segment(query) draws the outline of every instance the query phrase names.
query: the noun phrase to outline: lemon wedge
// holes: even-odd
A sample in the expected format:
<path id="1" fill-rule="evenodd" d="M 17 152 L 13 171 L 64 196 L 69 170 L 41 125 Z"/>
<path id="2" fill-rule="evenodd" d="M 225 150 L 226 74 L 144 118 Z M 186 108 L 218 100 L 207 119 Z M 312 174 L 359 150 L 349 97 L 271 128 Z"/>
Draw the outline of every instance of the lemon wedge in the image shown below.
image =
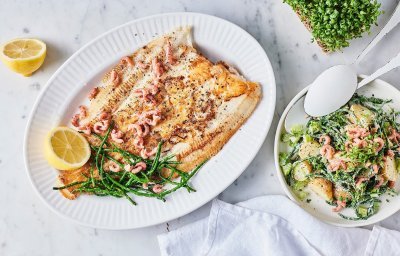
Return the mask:
<path id="1" fill-rule="evenodd" d="M 55 168 L 59 170 L 73 170 L 77 169 L 81 167 L 89 160 L 91 152 L 90 147 L 87 141 L 83 135 L 76 131 L 70 128 L 66 127 L 57 127 L 50 131 L 46 139 L 45 144 L 45 157 L 50 165 Z"/>
<path id="2" fill-rule="evenodd" d="M 40 40 L 34 39 L 15 39 L 8 42 L 1 46 L 0 58 L 6 66 L 15 72 L 21 74 L 25 76 L 29 76 L 38 69 L 43 63 L 46 56 L 46 44 Z"/>

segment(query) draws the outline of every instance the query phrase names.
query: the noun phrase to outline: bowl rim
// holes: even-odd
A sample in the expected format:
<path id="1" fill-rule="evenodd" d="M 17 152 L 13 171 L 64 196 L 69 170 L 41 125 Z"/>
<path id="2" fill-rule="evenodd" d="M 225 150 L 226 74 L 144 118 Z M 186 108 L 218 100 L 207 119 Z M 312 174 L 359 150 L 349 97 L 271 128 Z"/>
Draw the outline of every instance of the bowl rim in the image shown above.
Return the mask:
<path id="1" fill-rule="evenodd" d="M 282 128 L 284 127 L 284 122 L 288 112 L 293 105 L 302 97 L 306 94 L 310 86 L 308 85 L 295 95 L 286 107 L 279 119 L 278 125 L 276 129 L 274 141 L 274 157 L 275 167 L 279 181 L 285 193 L 292 201 L 298 205 L 304 210 L 319 220 L 332 225 L 343 227 L 360 227 L 374 224 L 388 218 L 400 210 L 400 205 L 393 211 L 379 218 L 373 219 L 372 218 L 365 220 L 360 221 L 354 220 L 348 220 L 344 223 L 340 223 L 320 218 L 311 211 L 301 205 L 301 200 L 297 199 L 287 183 L 283 175 L 282 170 L 279 164 L 279 147 L 281 135 Z M 371 82 L 378 83 L 396 90 L 400 93 L 400 91 L 396 87 L 389 83 L 380 79 L 376 79 Z M 359 74 L 358 77 L 363 78 L 367 77 L 367 75 Z M 368 84 L 364 86 L 369 86 Z"/>

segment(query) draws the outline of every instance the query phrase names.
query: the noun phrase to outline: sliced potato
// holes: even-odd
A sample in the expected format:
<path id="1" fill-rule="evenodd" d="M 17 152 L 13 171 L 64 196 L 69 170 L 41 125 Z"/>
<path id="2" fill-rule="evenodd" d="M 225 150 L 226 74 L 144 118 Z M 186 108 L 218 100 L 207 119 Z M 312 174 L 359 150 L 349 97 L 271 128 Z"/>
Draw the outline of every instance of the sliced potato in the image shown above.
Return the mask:
<path id="1" fill-rule="evenodd" d="M 313 178 L 308 184 L 309 188 L 317 194 L 327 201 L 332 201 L 333 199 L 333 187 L 332 183 L 328 180 L 323 178 Z"/>
<path id="2" fill-rule="evenodd" d="M 333 193 L 334 193 L 334 198 L 337 200 L 346 201 L 351 200 L 352 197 L 350 193 L 342 188 L 341 186 L 335 186 Z"/>
<path id="3" fill-rule="evenodd" d="M 293 176 L 295 180 L 300 181 L 304 181 L 307 179 L 307 175 L 308 175 L 312 172 L 312 168 L 311 164 L 307 161 L 303 161 L 296 165 L 293 170 Z"/>
<path id="4" fill-rule="evenodd" d="M 315 141 L 310 141 L 312 142 L 303 142 L 301 146 L 300 147 L 298 154 L 301 160 L 308 158 L 307 157 L 313 156 L 317 156 L 319 153 L 320 147 L 319 143 Z"/>
<path id="5" fill-rule="evenodd" d="M 375 117 L 375 115 L 372 111 L 367 108 L 363 106 L 358 104 L 355 104 L 350 107 L 350 110 L 353 112 L 356 119 L 355 121 L 353 117 L 354 116 L 350 116 L 350 121 L 354 123 L 358 123 L 365 127 L 369 126 L 373 121 Z"/>
<path id="6" fill-rule="evenodd" d="M 385 179 L 392 181 L 396 181 L 398 176 L 398 172 L 397 171 L 395 158 L 387 156 L 386 159 L 383 169 L 383 175 Z"/>

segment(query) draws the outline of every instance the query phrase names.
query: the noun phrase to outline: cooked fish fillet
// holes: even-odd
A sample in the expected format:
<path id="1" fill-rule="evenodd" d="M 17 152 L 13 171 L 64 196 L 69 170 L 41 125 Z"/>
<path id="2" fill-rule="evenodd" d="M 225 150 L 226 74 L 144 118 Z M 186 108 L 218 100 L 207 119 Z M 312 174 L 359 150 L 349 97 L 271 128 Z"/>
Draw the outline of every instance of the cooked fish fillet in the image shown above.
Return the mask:
<path id="1" fill-rule="evenodd" d="M 156 147 L 159 141 L 163 141 L 162 153 L 167 154 L 175 154 L 177 159 L 183 162 L 179 168 L 185 171 L 189 171 L 203 161 L 215 155 L 246 120 L 252 113 L 261 97 L 261 90 L 259 84 L 248 81 L 235 70 L 222 62 L 214 64 L 204 57 L 193 47 L 190 27 L 180 27 L 168 34 L 156 39 L 129 56 L 133 61 L 132 66 L 119 64 L 106 74 L 98 87 L 99 91 L 91 101 L 86 118 L 80 121 L 85 125 L 92 126 L 99 122 L 101 113 L 106 112 L 110 113 L 117 129 L 123 133 L 124 143 L 119 144 L 122 148 L 136 154 L 140 154 L 140 150 L 135 146 L 133 131 L 129 130 L 128 126 L 138 121 L 140 113 L 157 109 L 161 114 L 161 120 L 154 126 L 150 126 L 150 132 L 144 139 L 144 147 L 150 150 Z M 161 63 L 164 71 L 159 78 L 159 91 L 154 97 L 151 104 L 147 104 L 137 92 L 137 89 L 148 88 L 154 83 L 154 66 L 152 62 L 156 59 Z M 166 50 L 169 46 L 173 51 L 174 62 L 170 61 Z M 113 82 L 113 76 L 116 72 L 121 80 L 117 87 Z M 89 143 L 97 143 L 89 137 Z M 60 177 L 69 174 L 65 171 Z"/>

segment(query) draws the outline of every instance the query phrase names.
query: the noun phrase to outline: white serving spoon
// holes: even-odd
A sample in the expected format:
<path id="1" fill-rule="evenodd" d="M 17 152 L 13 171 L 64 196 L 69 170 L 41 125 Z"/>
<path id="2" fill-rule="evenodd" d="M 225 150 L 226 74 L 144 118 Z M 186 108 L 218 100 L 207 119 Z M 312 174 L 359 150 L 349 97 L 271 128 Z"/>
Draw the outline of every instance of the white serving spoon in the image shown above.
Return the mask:
<path id="1" fill-rule="evenodd" d="M 289 111 L 285 120 L 285 128 L 288 132 L 292 126 L 296 124 L 305 124 L 308 118 L 307 115 L 315 117 L 323 116 L 334 112 L 349 101 L 357 89 L 369 83 L 384 74 L 395 68 L 400 66 L 400 53 L 382 67 L 369 76 L 357 83 L 357 75 L 351 67 L 346 65 L 339 65 L 331 67 L 320 74 L 310 86 L 303 103 L 303 97 L 296 102 Z"/>

